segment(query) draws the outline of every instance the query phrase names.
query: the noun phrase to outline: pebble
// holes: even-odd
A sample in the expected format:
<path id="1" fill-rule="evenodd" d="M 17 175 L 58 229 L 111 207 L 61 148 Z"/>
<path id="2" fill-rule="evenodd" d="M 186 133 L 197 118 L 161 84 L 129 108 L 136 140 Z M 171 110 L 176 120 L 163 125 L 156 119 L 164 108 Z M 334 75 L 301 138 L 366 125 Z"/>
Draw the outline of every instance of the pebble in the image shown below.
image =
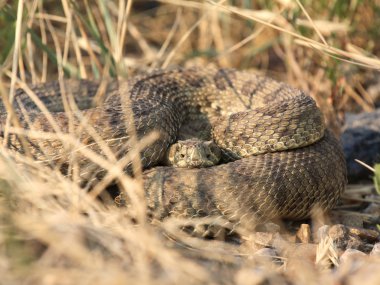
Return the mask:
<path id="1" fill-rule="evenodd" d="M 326 225 L 322 225 L 324 226 L 319 227 L 317 231 L 317 241 L 319 242 L 328 236 L 328 231 L 329 233 L 330 226 Z"/>
<path id="2" fill-rule="evenodd" d="M 265 232 L 257 232 L 252 235 L 252 239 L 254 243 L 263 246 L 271 246 L 275 237 L 277 234 Z"/>
<path id="3" fill-rule="evenodd" d="M 357 213 L 352 214 L 345 212 L 347 213 L 334 213 L 332 216 L 333 219 L 335 223 L 337 223 L 342 224 L 346 226 L 353 227 L 362 228 L 364 224 L 364 217 L 361 216 L 356 214 Z"/>
<path id="4" fill-rule="evenodd" d="M 277 256 L 276 250 L 272 248 L 263 248 L 258 250 L 253 254 L 253 255 L 257 257 L 263 257 L 268 259 L 268 261 L 274 260 L 272 259 Z"/>
<path id="5" fill-rule="evenodd" d="M 372 251 L 370 253 L 371 256 L 376 256 L 380 257 L 380 243 L 376 243 L 373 247 Z"/>
<path id="6" fill-rule="evenodd" d="M 334 244 L 338 250 L 343 251 L 349 248 L 359 250 L 365 253 L 371 252 L 374 243 L 380 240 L 380 234 L 378 231 L 369 229 L 350 227 L 340 224 L 336 224 L 332 226 L 323 226 L 319 228 L 317 232 L 317 236 L 319 241 L 327 236 L 328 236 L 333 240 Z"/>
<path id="7" fill-rule="evenodd" d="M 291 247 L 292 248 L 288 251 L 287 256 L 290 259 L 298 259 L 307 262 L 315 263 L 316 257 L 317 244 L 312 244 L 298 243 Z"/>
<path id="8" fill-rule="evenodd" d="M 379 232 L 375 230 L 360 228 L 349 228 L 349 233 L 353 235 L 357 235 L 360 238 L 365 240 L 369 242 L 375 242 L 379 240 L 380 236 L 380 232 Z"/>
<path id="9" fill-rule="evenodd" d="M 376 203 L 370 203 L 366 209 L 364 209 L 363 213 L 371 214 L 371 215 L 379 217 L 380 215 L 380 204 Z"/>
<path id="10" fill-rule="evenodd" d="M 306 244 L 311 242 L 311 230 L 309 224 L 301 224 L 301 225 L 296 234 L 297 241 L 299 241 L 302 243 L 306 243 Z"/>
<path id="11" fill-rule="evenodd" d="M 349 232 L 347 228 L 343 225 L 341 224 L 337 224 L 332 226 L 328 229 L 328 236 L 333 240 L 335 244 L 338 249 L 344 250 L 346 249 L 349 238 L 348 234 Z"/>
<path id="12" fill-rule="evenodd" d="M 260 226 L 258 231 L 262 232 L 273 233 L 279 233 L 281 228 L 278 224 L 272 223 L 267 223 L 260 225 Z"/>
<path id="13" fill-rule="evenodd" d="M 285 285 L 290 283 L 282 276 L 274 271 L 275 270 L 261 269 L 262 270 L 255 268 L 257 269 L 243 269 L 238 272 L 235 277 L 235 283 L 238 285 L 252 285 L 273 284 L 277 284 L 281 285 L 283 284 Z"/>
<path id="14" fill-rule="evenodd" d="M 354 249 L 350 248 L 350 249 L 345 250 L 341 256 L 340 255 L 340 259 L 339 259 L 341 264 L 349 262 L 354 262 L 357 260 L 367 256 L 367 255 L 359 250 Z"/>

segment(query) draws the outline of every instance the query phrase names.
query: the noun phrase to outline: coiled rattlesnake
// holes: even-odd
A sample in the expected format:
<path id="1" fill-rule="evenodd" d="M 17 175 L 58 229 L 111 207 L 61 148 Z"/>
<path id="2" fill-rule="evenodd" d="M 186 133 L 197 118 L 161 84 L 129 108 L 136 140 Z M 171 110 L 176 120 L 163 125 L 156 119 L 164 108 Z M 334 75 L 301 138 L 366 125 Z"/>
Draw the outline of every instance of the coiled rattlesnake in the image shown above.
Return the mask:
<path id="1" fill-rule="evenodd" d="M 231 220 L 238 220 L 247 224 L 278 217 L 301 218 L 307 216 L 315 206 L 325 210 L 333 207 L 344 190 L 346 182 L 346 166 L 340 145 L 324 127 L 323 116 L 313 100 L 301 91 L 274 80 L 249 73 L 229 69 L 195 68 L 185 69 L 177 68 L 140 75 L 124 82 L 112 82 L 108 85 L 103 102 L 95 106 L 89 106 L 99 85 L 94 81 L 65 81 L 65 87 L 82 110 L 81 116 L 85 118 L 114 151 L 119 159 L 130 150 L 128 130 L 133 120 L 136 133 L 139 138 L 154 130 L 160 132 L 160 138 L 141 152 L 143 167 L 152 169 L 144 171 L 145 188 L 148 205 L 160 219 L 172 213 L 185 213 L 189 215 L 208 215 L 214 213 L 223 214 Z M 194 133 L 211 131 L 212 139 L 222 149 L 223 155 L 233 161 L 224 164 L 202 169 L 185 169 L 159 166 L 152 168 L 162 160 L 169 146 L 181 136 L 181 132 L 190 127 Z M 82 143 L 96 145 L 95 141 L 90 134 L 80 127 L 81 121 L 77 118 L 71 121 L 63 111 L 59 83 L 47 83 L 32 88 L 52 113 L 62 132 L 69 132 L 70 126 Z M 31 99 L 19 90 L 14 105 L 16 113 L 23 127 L 43 131 L 54 131 Z M 70 152 L 58 139 L 44 140 L 28 138 L 28 151 L 39 160 L 53 157 L 67 160 Z M 24 148 L 17 135 L 11 133 L 8 143 L 9 147 L 22 152 Z M 3 131 L 5 116 L 4 111 L 1 118 Z M 91 146 L 102 154 L 101 147 Z M 26 121 L 22 108 L 29 114 Z"/>

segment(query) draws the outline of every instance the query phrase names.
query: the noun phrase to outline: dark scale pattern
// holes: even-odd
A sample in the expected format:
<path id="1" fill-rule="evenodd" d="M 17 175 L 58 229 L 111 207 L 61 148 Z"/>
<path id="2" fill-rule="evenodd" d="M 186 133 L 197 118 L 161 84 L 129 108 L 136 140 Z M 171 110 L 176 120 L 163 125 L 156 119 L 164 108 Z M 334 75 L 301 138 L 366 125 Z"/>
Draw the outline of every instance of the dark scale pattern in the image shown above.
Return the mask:
<path id="1" fill-rule="evenodd" d="M 212 136 L 223 152 L 236 161 L 204 169 L 179 169 L 167 167 L 157 167 L 144 172 L 145 187 L 148 205 L 156 216 L 161 217 L 174 214 L 193 216 L 222 214 L 235 221 L 251 226 L 256 222 L 278 217 L 302 218 L 308 215 L 315 205 L 325 210 L 334 206 L 344 189 L 346 181 L 346 169 L 340 145 L 329 133 L 325 133 L 322 115 L 313 100 L 301 91 L 280 82 L 246 72 L 241 72 L 229 69 L 196 68 L 160 70 L 119 82 L 112 82 L 108 85 L 103 103 L 94 106 L 92 100 L 99 84 L 89 81 L 65 81 L 65 85 L 83 111 L 81 115 L 89 122 L 120 159 L 131 150 L 129 139 L 129 130 L 133 125 L 139 139 L 153 131 L 159 131 L 159 139 L 140 153 L 144 168 L 158 165 L 168 148 L 180 135 L 180 130 L 192 118 L 201 118 L 207 124 L 213 125 Z M 25 128 L 48 131 L 55 131 L 25 93 L 17 91 L 14 105 L 17 115 Z M 70 121 L 63 109 L 59 83 L 47 83 L 32 88 L 52 112 L 62 132 L 69 132 Z M 59 159 L 66 163 L 72 152 L 58 140 L 28 139 L 30 152 L 39 160 Z M 75 134 L 83 144 L 91 144 L 92 149 L 102 154 L 103 150 L 83 128 L 79 119 L 75 115 L 72 122 Z M 25 152 L 17 136 L 11 135 L 8 143 L 14 150 Z M 21 101 L 31 115 L 31 126 L 24 118 L 17 103 Z M 83 158 L 83 170 L 88 173 L 93 166 Z M 195 133 L 203 131 L 205 124 L 197 129 L 194 125 Z M 3 130 L 5 116 L 3 111 L 1 118 Z M 0 105 L 0 110 L 6 110 Z M 84 174 L 83 179 L 89 178 Z"/>

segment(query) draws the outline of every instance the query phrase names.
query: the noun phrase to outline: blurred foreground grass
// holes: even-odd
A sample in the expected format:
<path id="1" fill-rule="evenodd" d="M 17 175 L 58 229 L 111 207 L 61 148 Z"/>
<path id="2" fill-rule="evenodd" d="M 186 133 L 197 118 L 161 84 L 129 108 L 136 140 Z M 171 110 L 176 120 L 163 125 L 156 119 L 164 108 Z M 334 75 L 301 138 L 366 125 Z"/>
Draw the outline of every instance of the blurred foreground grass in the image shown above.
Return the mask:
<path id="1" fill-rule="evenodd" d="M 99 79 L 112 77 L 127 78 L 139 72 L 176 65 L 214 65 L 254 70 L 287 82 L 308 92 L 316 99 L 326 116 L 329 126 L 339 133 L 344 111 L 370 111 L 379 103 L 379 92 L 370 92 L 371 87 L 379 85 L 380 54 L 380 2 L 375 0 L 291 1 L 287 0 L 267 1 L 193 1 L 173 0 L 151 1 L 68 1 L 39 1 L 25 0 L 23 6 L 17 1 L 0 1 L 0 92 L 2 96 L 12 96 L 14 89 L 22 83 L 44 82 L 64 77 Z M 336 284 L 346 280 L 348 284 L 368 284 L 379 279 L 380 262 L 376 259 L 361 260 L 359 269 L 352 274 L 348 265 L 327 269 L 316 264 L 285 259 L 278 265 L 262 263 L 253 258 L 253 249 L 210 241 L 197 241 L 195 248 L 166 234 L 171 225 L 170 220 L 156 226 L 140 221 L 137 225 L 130 213 L 97 200 L 61 175 L 59 171 L 35 163 L 26 157 L 10 153 L 5 150 L 1 153 L 0 176 L 0 227 L 0 283 L 8 284 L 163 284 L 235 283 L 240 284 Z M 140 184 L 121 174 L 118 178 L 126 191 L 136 191 Z"/>

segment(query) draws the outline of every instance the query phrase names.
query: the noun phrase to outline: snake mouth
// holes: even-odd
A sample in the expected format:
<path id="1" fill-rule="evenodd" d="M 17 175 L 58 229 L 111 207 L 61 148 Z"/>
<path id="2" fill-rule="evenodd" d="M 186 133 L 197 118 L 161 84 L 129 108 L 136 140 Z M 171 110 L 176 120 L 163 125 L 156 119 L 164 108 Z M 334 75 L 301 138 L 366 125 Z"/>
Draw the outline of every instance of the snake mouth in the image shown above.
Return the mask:
<path id="1" fill-rule="evenodd" d="M 221 160 L 221 151 L 219 147 L 212 141 L 205 141 L 198 139 L 194 138 L 194 139 L 181 140 L 171 146 L 167 154 L 167 165 L 175 167 L 184 168 L 200 168 L 211 167 L 217 165 Z"/>
<path id="2" fill-rule="evenodd" d="M 203 168 L 215 166 L 218 162 L 214 163 L 216 162 L 213 160 L 195 160 L 197 161 L 192 161 L 188 163 L 194 168 Z"/>

